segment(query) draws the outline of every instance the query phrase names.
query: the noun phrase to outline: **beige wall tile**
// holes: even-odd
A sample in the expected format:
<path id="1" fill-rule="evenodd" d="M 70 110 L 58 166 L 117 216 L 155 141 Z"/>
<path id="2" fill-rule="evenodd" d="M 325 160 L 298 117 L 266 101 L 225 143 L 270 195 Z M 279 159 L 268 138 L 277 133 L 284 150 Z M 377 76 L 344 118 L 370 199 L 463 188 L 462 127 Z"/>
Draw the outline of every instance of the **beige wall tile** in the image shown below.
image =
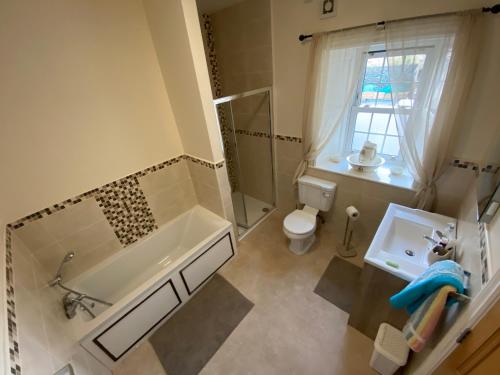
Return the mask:
<path id="1" fill-rule="evenodd" d="M 29 249 L 34 250 L 42 248 L 50 245 L 58 241 L 47 229 L 42 223 L 42 220 L 35 220 L 37 221 L 30 222 L 26 224 L 22 227 L 14 231 L 15 233 L 23 242 Z"/>
<path id="2" fill-rule="evenodd" d="M 112 238 L 93 247 L 88 249 L 85 254 L 76 254 L 75 258 L 71 262 L 67 264 L 64 270 L 64 275 L 65 279 L 70 280 L 78 276 L 84 272 L 97 265 L 109 257 L 117 253 L 122 247 L 120 242 L 116 238 Z"/>
<path id="3" fill-rule="evenodd" d="M 159 192 L 157 191 L 163 190 L 179 183 L 179 181 L 184 181 L 190 179 L 189 171 L 188 169 L 186 160 L 182 160 L 177 163 L 154 172 L 150 173 L 145 176 L 139 177 L 139 183 L 145 194 Z"/>
<path id="4" fill-rule="evenodd" d="M 87 227 L 66 237 L 60 241 L 60 244 L 65 251 L 75 251 L 76 255 L 84 256 L 98 246 L 106 242 L 117 239 L 117 238 L 111 226 L 107 220 L 104 220 Z"/>
<path id="5" fill-rule="evenodd" d="M 162 225 L 190 209 L 197 204 L 197 200 L 192 181 L 188 161 L 182 160 L 180 162 L 139 178 L 140 185 L 145 195 L 149 206 L 158 225 Z"/>
<path id="6" fill-rule="evenodd" d="M 269 0 L 248 0 L 222 10 L 211 15 L 214 33 L 219 70 L 222 82 L 223 94 L 224 96 L 262 87 L 272 85 L 272 58 L 271 35 L 270 5 Z"/>
<path id="7" fill-rule="evenodd" d="M 216 175 L 215 170 L 207 167 L 200 164 L 189 161 L 188 163 L 189 169 L 193 182 L 199 183 L 203 183 L 213 188 L 218 188 L 218 184 Z"/>
<path id="8" fill-rule="evenodd" d="M 50 234 L 54 236 L 57 240 L 61 240 L 67 237 L 73 233 L 77 232 L 97 222 L 107 220 L 102 210 L 94 198 L 89 198 L 75 205 L 69 206 L 62 210 L 52 214 L 40 221 Z"/>

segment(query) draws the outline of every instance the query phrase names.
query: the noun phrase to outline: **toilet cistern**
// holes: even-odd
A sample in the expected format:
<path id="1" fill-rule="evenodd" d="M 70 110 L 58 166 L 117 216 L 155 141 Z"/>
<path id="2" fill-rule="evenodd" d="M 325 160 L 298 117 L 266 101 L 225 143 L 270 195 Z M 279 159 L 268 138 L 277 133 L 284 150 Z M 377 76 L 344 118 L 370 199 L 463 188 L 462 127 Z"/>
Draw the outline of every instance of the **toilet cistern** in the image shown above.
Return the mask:
<path id="1" fill-rule="evenodd" d="M 290 241 L 289 248 L 294 254 L 301 255 L 308 251 L 314 242 L 315 238 L 315 232 L 317 223 L 316 219 L 319 211 L 327 212 L 330 209 L 333 201 L 336 185 L 335 183 L 307 175 L 298 178 L 299 200 L 304 206 L 302 210 L 297 209 L 285 217 L 283 225 L 283 231 Z"/>

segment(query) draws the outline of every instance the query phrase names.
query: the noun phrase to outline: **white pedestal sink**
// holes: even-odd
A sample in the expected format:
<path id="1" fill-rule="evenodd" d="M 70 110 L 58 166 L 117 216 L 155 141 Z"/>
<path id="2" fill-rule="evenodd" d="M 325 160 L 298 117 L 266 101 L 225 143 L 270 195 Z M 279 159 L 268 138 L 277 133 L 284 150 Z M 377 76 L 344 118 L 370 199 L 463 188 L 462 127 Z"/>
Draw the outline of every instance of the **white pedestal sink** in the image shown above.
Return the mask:
<path id="1" fill-rule="evenodd" d="M 388 208 L 380 225 L 364 258 L 365 262 L 407 281 L 411 281 L 424 271 L 429 265 L 427 258 L 430 250 L 429 242 L 423 236 L 433 237 L 436 229 L 446 234 L 449 223 L 453 223 L 456 229 L 456 219 L 451 217 L 427 212 L 391 203 Z M 454 239 L 456 234 L 452 233 Z"/>

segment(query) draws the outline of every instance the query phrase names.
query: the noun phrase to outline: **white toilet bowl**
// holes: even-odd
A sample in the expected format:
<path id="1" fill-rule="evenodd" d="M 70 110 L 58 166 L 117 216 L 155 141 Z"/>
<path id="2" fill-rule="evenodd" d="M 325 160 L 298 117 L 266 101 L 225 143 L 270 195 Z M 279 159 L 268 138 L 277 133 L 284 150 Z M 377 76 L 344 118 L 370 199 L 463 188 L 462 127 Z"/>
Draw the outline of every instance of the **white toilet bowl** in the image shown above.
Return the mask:
<path id="1" fill-rule="evenodd" d="M 283 230 L 285 234 L 290 240 L 289 249 L 296 254 L 301 255 L 308 251 L 315 239 L 316 221 L 317 210 L 306 206 L 303 210 L 296 210 L 286 216 L 283 225 Z"/>
<path id="2" fill-rule="evenodd" d="M 296 210 L 285 217 L 283 224 L 283 231 L 290 241 L 289 248 L 295 254 L 301 255 L 308 251 L 315 240 L 316 220 L 319 210 L 328 211 L 331 207 L 336 186 L 335 183 L 310 176 L 305 175 L 298 178 L 299 192 L 299 201 L 305 205 L 302 210 Z"/>

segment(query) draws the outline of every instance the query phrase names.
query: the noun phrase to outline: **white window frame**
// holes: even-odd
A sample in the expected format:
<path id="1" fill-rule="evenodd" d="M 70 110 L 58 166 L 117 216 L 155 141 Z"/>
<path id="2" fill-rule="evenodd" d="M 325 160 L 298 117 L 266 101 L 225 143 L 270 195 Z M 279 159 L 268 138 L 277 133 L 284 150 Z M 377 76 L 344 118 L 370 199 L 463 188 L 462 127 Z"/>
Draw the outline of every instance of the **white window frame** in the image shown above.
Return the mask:
<path id="1" fill-rule="evenodd" d="M 387 136 L 392 136 L 387 134 L 388 127 L 391 115 L 396 116 L 393 108 L 369 107 L 360 107 L 363 85 L 366 73 L 367 63 L 368 59 L 379 56 L 382 57 L 387 58 L 387 51 L 384 49 L 366 51 L 364 55 L 363 69 L 358 79 L 356 90 L 347 119 L 347 133 L 345 149 L 349 154 L 355 152 L 352 148 L 353 139 L 355 131 L 355 125 L 358 112 L 359 113 L 369 113 L 374 114 L 378 113 L 389 114 L 389 118 L 384 135 L 384 143 L 379 147 L 382 151 Z M 432 46 L 424 46 L 426 47 L 408 48 L 412 52 L 408 54 L 411 55 L 417 54 L 420 52 L 425 53 L 426 57 L 422 77 L 426 76 L 425 71 L 431 63 L 432 55 Z M 400 163 L 404 163 L 400 151 L 397 156 L 381 153 L 377 153 L 389 161 Z M 398 115 L 404 115 L 405 111 L 399 108 Z M 372 123 L 370 120 L 370 126 L 367 134 L 369 135 Z M 403 56 L 404 54 L 404 49 L 401 49 Z M 411 112 L 408 109 L 408 114 Z M 397 138 L 400 138 L 399 133 Z"/>

